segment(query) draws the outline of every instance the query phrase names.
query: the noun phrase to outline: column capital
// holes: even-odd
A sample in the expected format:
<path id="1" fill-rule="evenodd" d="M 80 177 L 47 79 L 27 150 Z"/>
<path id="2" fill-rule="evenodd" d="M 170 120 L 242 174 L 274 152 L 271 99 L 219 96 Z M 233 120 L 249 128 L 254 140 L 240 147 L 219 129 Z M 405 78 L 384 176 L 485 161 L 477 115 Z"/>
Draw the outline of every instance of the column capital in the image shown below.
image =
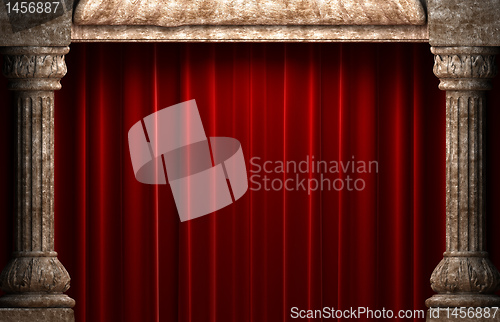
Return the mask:
<path id="1" fill-rule="evenodd" d="M 495 62 L 495 55 L 499 53 L 498 47 L 432 47 L 431 50 L 434 55 L 434 73 L 441 81 L 439 85 L 439 89 L 452 91 L 456 90 L 465 91 L 469 90 L 474 91 L 479 91 L 490 90 L 492 87 L 490 80 L 496 76 L 497 72 L 497 66 Z"/>
<path id="2" fill-rule="evenodd" d="M 67 70 L 64 57 L 69 51 L 69 47 L 2 47 L 0 51 L 4 56 L 4 63 L 2 69 L 4 76 L 8 78 L 8 89 L 18 91 L 52 91 L 61 89 L 60 79 L 65 76 Z"/>

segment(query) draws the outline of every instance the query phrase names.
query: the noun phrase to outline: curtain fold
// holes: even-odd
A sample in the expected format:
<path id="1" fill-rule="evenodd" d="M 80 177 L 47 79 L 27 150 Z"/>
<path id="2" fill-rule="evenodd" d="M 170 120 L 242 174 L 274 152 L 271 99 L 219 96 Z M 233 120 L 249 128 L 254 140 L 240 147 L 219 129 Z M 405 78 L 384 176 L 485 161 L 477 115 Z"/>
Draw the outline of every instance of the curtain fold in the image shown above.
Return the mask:
<path id="1" fill-rule="evenodd" d="M 76 300 L 76 321 L 260 321 L 291 321 L 291 307 L 302 309 L 366 307 L 373 309 L 407 310 L 424 309 L 424 300 L 432 295 L 428 278 L 444 252 L 445 216 L 445 99 L 432 72 L 433 59 L 428 44 L 73 44 L 67 58 L 68 74 L 62 81 L 63 89 L 56 93 L 56 138 L 55 175 L 56 251 L 73 279 L 68 294 Z M 229 136 L 241 141 L 251 188 L 239 201 L 211 214 L 181 224 L 169 185 L 144 185 L 134 178 L 126 134 L 133 124 L 157 110 L 195 98 L 207 136 Z M 313 170 L 283 173 L 275 170 L 279 162 L 298 163 L 305 160 L 367 162 L 376 161 L 378 173 L 323 173 Z M 0 198 L 2 209 L 0 230 L 5 246 L 0 249 L 0 259 L 6 262 L 11 247 L 10 232 L 13 190 L 5 183 Z M 304 189 L 295 184 L 301 180 L 321 183 L 323 178 L 346 184 L 350 177 L 365 183 L 362 190 Z M 4 151 L 13 149 L 13 114 L 7 100 L 3 99 L 0 142 Z M 500 159 L 493 140 L 500 132 L 493 126 L 488 134 L 488 166 L 493 179 L 500 176 L 495 166 Z M 492 200 L 499 191 L 493 180 L 488 182 L 490 225 L 499 225 L 498 208 Z M 13 180 L 11 159 L 0 160 L 5 181 Z M 493 93 L 488 119 L 500 120 L 500 113 L 495 110 L 500 94 Z M 500 260 L 499 240 L 489 241 L 494 262 Z M 293 189 L 275 189 L 280 183 L 293 182 Z M 254 171 L 266 163 L 272 173 Z M 267 175 L 269 191 L 264 188 L 263 175 Z M 2 98 L 7 93 L 2 79 Z"/>

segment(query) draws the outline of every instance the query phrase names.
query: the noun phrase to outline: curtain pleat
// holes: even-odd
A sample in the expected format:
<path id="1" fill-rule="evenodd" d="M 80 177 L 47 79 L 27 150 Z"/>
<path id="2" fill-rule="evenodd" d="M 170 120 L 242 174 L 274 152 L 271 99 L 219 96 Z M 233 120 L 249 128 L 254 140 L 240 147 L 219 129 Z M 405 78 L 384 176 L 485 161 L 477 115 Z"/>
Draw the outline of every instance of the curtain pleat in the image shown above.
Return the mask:
<path id="1" fill-rule="evenodd" d="M 63 89 L 56 94 L 56 138 L 55 173 L 56 251 L 73 278 L 68 294 L 76 299 L 76 321 L 172 321 L 193 322 L 256 321 L 261 322 L 292 321 L 290 309 L 357 308 L 404 310 L 424 309 L 424 300 L 433 294 L 428 281 L 445 248 L 445 99 L 432 72 L 433 57 L 427 44 L 74 44 L 66 58 L 69 72 L 62 81 Z M 181 224 L 169 185 L 146 185 L 136 181 L 131 165 L 127 134 L 131 126 L 148 115 L 166 107 L 195 98 L 207 136 L 234 137 L 241 142 L 249 177 L 262 184 L 259 191 L 251 180 L 248 192 L 234 203 L 213 213 Z M 378 173 L 322 173 L 309 169 L 303 173 L 254 172 L 270 160 L 275 171 L 276 163 L 306 161 L 377 161 Z M 12 244 L 11 223 L 13 191 L 7 183 L 1 187 L 0 235 L 5 246 L 0 248 L 0 265 L 7 262 Z M 4 151 L 13 151 L 13 114 L 1 80 L 0 145 Z M 321 183 L 323 178 L 345 182 L 350 178 L 361 178 L 365 184 L 361 191 L 317 189 L 307 192 L 294 184 L 303 179 Z M 500 178 L 496 165 L 500 160 L 494 141 L 500 130 L 493 126 L 488 129 L 488 168 L 491 178 Z M 500 189 L 489 179 L 488 196 L 489 226 L 500 224 L 497 205 L 493 201 Z M 13 161 L 4 155 L 0 161 L 4 182 L 13 181 Z M 488 117 L 490 123 L 500 119 L 499 94 L 493 92 Z M 494 262 L 500 261 L 499 241 L 489 235 L 489 246 Z M 293 189 L 274 189 L 288 180 L 293 183 Z M 263 175 L 268 176 L 268 192 L 263 185 Z"/>

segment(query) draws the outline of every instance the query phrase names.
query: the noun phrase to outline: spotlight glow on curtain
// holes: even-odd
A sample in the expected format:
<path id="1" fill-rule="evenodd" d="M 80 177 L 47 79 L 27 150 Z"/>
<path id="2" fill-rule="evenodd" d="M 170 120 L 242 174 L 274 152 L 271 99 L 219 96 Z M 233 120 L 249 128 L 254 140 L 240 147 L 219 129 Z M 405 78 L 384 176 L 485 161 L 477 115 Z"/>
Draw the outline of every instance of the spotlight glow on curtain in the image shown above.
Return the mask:
<path id="1" fill-rule="evenodd" d="M 445 192 L 445 126 L 444 93 L 437 90 L 438 81 L 432 73 L 432 55 L 425 44 L 74 44 L 67 56 L 68 72 L 56 97 L 56 204 L 56 251 L 73 278 L 69 295 L 76 299 L 76 321 L 193 321 L 259 321 L 291 321 L 291 308 L 308 309 L 364 307 L 397 310 L 424 309 L 424 300 L 432 294 L 428 278 L 444 252 Z M 156 110 L 195 98 L 208 136 L 231 136 L 241 142 L 248 170 L 255 169 L 249 160 L 282 161 L 324 160 L 328 161 L 377 160 L 379 172 L 359 174 L 367 186 L 361 191 L 324 191 L 250 190 L 240 200 L 216 212 L 181 224 L 169 186 L 143 185 L 135 179 L 128 151 L 127 133 L 131 126 Z M 295 173 L 269 173 L 270 178 L 284 181 L 295 178 Z M 320 173 L 309 171 L 301 177 L 320 180 Z M 488 160 L 500 160 L 499 154 L 491 153 Z M 0 258 L 8 259 L 8 243 Z M 329 176 L 346 180 L 345 173 Z M 9 203 L 12 193 L 1 200 Z M 2 226 L 2 233 L 9 234 L 9 229 Z"/>

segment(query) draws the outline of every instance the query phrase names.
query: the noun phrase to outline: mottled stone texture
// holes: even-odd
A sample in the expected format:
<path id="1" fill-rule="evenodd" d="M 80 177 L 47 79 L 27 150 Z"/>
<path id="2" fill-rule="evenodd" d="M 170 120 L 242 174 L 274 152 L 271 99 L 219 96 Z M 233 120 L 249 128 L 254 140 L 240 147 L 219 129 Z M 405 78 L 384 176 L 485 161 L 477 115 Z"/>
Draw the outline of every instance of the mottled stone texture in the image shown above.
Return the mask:
<path id="1" fill-rule="evenodd" d="M 151 25 L 169 27 L 188 25 L 421 25 L 426 23 L 425 11 L 420 0 L 327 0 L 323 1 L 303 0 L 248 0 L 244 1 L 224 0 L 151 0 L 126 1 L 116 0 L 81 0 L 77 5 L 74 16 L 74 23 L 84 25 Z"/>
<path id="2" fill-rule="evenodd" d="M 327 26 L 312 25 L 302 26 L 269 26 L 259 25 L 217 26 L 185 26 L 172 28 L 168 27 L 148 26 L 116 26 L 74 25 L 72 29 L 72 42 L 79 42 L 211 42 L 328 42 L 332 41 L 341 42 L 428 42 L 427 25 L 369 26 L 365 25 L 350 26 L 345 25 Z"/>
<path id="3" fill-rule="evenodd" d="M 289 41 L 293 42 L 338 41 L 368 41 L 372 42 L 409 41 L 419 42 L 428 41 L 425 11 L 421 0 L 392 0 L 388 1 L 366 0 L 313 1 L 305 0 L 281 1 L 271 0 L 231 1 L 203 0 L 181 0 L 167 1 L 145 0 L 129 2 L 124 1 L 82 0 L 77 5 L 71 39 L 78 42 L 125 41 L 137 41 L 234 42 Z"/>
<path id="4" fill-rule="evenodd" d="M 18 31 L 14 31 L 10 23 L 5 4 L 8 1 L 0 1 L 0 46 L 68 46 L 71 42 L 71 27 L 73 10 L 71 10 L 72 2 L 67 0 L 62 2 L 68 3 L 65 13 L 61 16 L 37 26 L 24 30 Z"/>
<path id="5" fill-rule="evenodd" d="M 429 33 L 429 41 L 432 46 L 500 46 L 500 0 L 427 0 Z"/>
<path id="6" fill-rule="evenodd" d="M 17 140 L 16 163 L 17 168 L 16 191 L 16 206 L 14 223 L 15 247 L 12 259 L 0 274 L 0 287 L 7 295 L 0 298 L 0 307 L 9 308 L 70 308 L 74 306 L 74 300 L 63 294 L 69 287 L 70 281 L 69 274 L 57 258 L 57 254 L 54 250 L 54 91 L 60 88 L 60 79 L 67 73 L 63 56 L 70 50 L 66 47 L 9 47 L 2 50 L 4 57 L 3 73 L 9 80 L 9 89 L 14 91 L 14 102 L 17 113 Z M 51 310 L 23 310 L 0 309 L 0 321 L 19 321 L 14 318 L 18 316 L 21 322 L 37 316 L 36 321 L 73 321 L 71 309 Z"/>
<path id="7" fill-rule="evenodd" d="M 494 54 L 498 51 L 490 47 L 433 47 L 432 51 L 435 55 L 434 73 L 441 81 L 439 87 L 447 93 L 446 117 L 446 249 L 443 260 L 438 264 L 431 277 L 431 285 L 434 291 L 438 293 L 426 301 L 427 307 L 473 307 L 500 306 L 500 297 L 493 294 L 500 288 L 500 274 L 488 258 L 485 246 L 485 204 L 484 129 L 486 101 L 485 91 L 491 89 L 490 81 L 497 73 Z"/>
<path id="8" fill-rule="evenodd" d="M 30 309 L 21 309 L 11 308 L 9 309 L 0 309 L 0 322 L 68 322 L 74 322 L 74 314 L 72 309 L 56 308 Z"/>

